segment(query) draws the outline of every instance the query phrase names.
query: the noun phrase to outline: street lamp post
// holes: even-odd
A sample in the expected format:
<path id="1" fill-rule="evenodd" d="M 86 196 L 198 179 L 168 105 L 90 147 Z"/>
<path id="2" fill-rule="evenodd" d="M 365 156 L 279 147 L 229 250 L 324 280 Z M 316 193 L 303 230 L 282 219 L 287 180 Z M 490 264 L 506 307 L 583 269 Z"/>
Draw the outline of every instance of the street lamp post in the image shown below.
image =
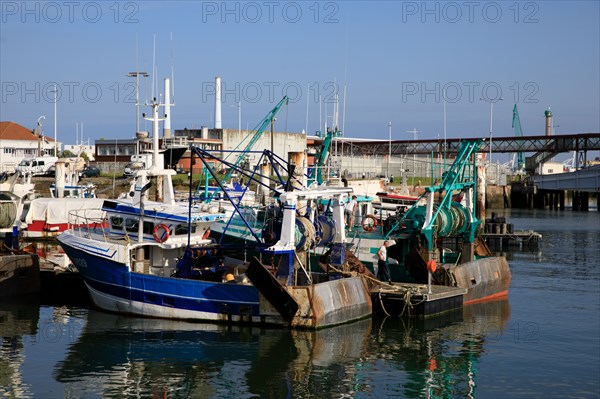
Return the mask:
<path id="1" fill-rule="evenodd" d="M 56 84 L 54 84 L 52 90 L 48 90 L 49 93 L 53 93 L 54 95 L 53 101 L 54 109 L 54 150 L 53 156 L 58 156 L 57 145 L 57 88 Z M 40 119 L 45 119 L 45 117 L 42 117 L 38 118 L 38 124 L 41 128 L 40 122 Z M 42 150 L 40 148 L 38 152 Z"/>
<path id="2" fill-rule="evenodd" d="M 492 148 L 493 126 L 493 108 L 494 102 L 498 102 L 504 99 L 501 97 L 496 99 L 486 98 L 481 98 L 479 99 L 490 103 L 490 131 L 489 152 L 489 162 L 491 166 L 492 160 Z"/>
<path id="3" fill-rule="evenodd" d="M 492 158 L 493 130 L 493 101 L 490 101 L 490 143 L 489 156 L 489 160 L 490 166 L 492 162 Z"/>
<path id="4" fill-rule="evenodd" d="M 415 148 L 416 146 L 417 134 L 421 132 L 416 129 L 417 128 L 413 128 L 413 130 L 410 130 L 406 132 L 409 133 L 413 133 L 413 137 Z M 416 154 L 413 154 L 413 183 L 416 176 Z"/>
<path id="5" fill-rule="evenodd" d="M 391 152 L 391 142 L 392 128 L 392 124 L 391 120 L 388 124 L 389 132 L 389 144 L 388 153 L 387 172 L 387 177 L 389 180 L 390 176 L 390 172 Z"/>
<path id="6" fill-rule="evenodd" d="M 53 91 L 54 95 L 54 156 L 58 158 L 57 145 L 57 88 L 55 83 Z"/>
<path id="7" fill-rule="evenodd" d="M 41 120 L 44 119 L 45 121 L 45 116 L 40 116 L 37 121 L 38 141 L 38 156 L 42 156 L 41 146 L 42 136 L 42 125 Z"/>

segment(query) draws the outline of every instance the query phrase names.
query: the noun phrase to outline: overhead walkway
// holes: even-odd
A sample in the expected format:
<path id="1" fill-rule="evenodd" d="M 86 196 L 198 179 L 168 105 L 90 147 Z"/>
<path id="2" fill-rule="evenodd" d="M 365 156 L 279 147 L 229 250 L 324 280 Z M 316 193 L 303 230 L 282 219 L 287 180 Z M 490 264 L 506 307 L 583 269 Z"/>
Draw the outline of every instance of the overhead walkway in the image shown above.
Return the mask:
<path id="1" fill-rule="evenodd" d="M 600 150 L 600 133 L 582 133 L 580 134 L 573 134 L 546 136 L 502 137 L 493 137 L 491 149 L 493 153 L 505 153 L 528 152 L 532 153 L 546 152 L 554 155 L 566 152 Z M 356 155 L 387 155 L 391 147 L 391 155 L 444 153 L 444 139 L 426 140 L 372 140 L 345 138 L 335 138 L 334 141 L 343 141 L 345 146 L 344 153 Z M 469 140 L 473 141 L 479 138 L 464 138 L 456 139 L 446 139 L 445 147 L 447 154 L 457 154 L 462 141 Z M 478 151 L 485 153 L 490 153 L 489 133 L 481 136 L 484 140 Z"/>
<path id="2" fill-rule="evenodd" d="M 585 169 L 578 170 L 573 172 L 545 175 L 536 175 L 531 177 L 536 187 L 543 190 L 564 190 L 584 192 L 600 192 L 600 166 L 596 166 Z"/>

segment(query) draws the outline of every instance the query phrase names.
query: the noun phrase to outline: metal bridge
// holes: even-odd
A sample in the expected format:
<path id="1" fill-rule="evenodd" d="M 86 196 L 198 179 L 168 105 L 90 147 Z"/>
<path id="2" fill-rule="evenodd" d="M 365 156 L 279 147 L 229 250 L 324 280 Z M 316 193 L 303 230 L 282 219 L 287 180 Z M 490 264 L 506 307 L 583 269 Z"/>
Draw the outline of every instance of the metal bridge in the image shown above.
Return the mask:
<path id="1" fill-rule="evenodd" d="M 534 184 L 541 190 L 572 190 L 584 192 L 599 192 L 600 167 L 580 168 L 587 166 L 587 151 L 600 151 L 600 133 L 580 133 L 573 134 L 545 136 L 503 137 L 494 137 L 491 146 L 491 153 L 528 153 L 533 154 L 526 158 L 526 170 L 532 175 L 538 165 L 545 162 L 560 153 L 576 152 L 575 165 L 576 172 L 539 176 L 534 177 Z M 334 138 L 343 143 L 341 155 L 352 156 L 375 155 L 386 155 L 390 152 L 392 156 L 415 155 L 413 154 L 431 155 L 446 154 L 451 157 L 455 157 L 462 141 L 475 141 L 474 138 L 447 139 L 421 140 L 370 140 L 346 138 Z M 490 153 L 490 141 L 486 137 L 479 147 L 479 152 Z M 321 141 L 317 138 L 315 142 Z"/>
<path id="2" fill-rule="evenodd" d="M 559 153 L 574 151 L 581 151 L 600 150 L 600 133 L 583 133 L 576 134 L 545 136 L 507 137 L 493 137 L 491 152 L 497 153 L 536 152 L 549 152 L 553 156 Z M 365 155 L 388 154 L 391 145 L 391 155 L 436 154 L 444 152 L 444 139 L 424 140 L 354 140 L 350 138 L 344 138 L 344 144 L 352 148 L 345 149 L 344 153 L 352 151 L 352 155 Z M 475 140 L 474 138 L 446 139 L 446 153 L 451 154 L 456 154 L 461 142 L 467 140 Z M 479 151 L 489 153 L 490 149 L 490 142 L 486 137 L 481 145 Z"/>

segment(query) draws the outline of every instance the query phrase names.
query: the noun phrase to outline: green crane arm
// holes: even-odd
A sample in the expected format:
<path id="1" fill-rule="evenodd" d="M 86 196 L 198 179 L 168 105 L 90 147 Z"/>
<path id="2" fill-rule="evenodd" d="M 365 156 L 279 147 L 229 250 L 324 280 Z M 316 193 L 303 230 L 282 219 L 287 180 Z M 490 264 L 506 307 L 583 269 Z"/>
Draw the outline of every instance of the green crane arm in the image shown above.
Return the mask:
<path id="1" fill-rule="evenodd" d="M 226 183 L 230 180 L 231 176 L 242 162 L 244 158 L 252 149 L 263 133 L 278 113 L 283 106 L 288 104 L 289 99 L 286 94 L 279 102 L 261 121 L 253 132 L 248 135 L 248 137 L 252 137 L 246 146 L 240 153 L 232 167 L 228 171 L 221 181 Z M 213 193 L 214 196 L 219 190 L 215 190 Z"/>
<path id="2" fill-rule="evenodd" d="M 309 176 L 309 183 L 315 180 L 319 186 L 323 183 L 323 167 L 326 163 L 333 138 L 337 135 L 338 131 L 329 131 L 327 132 L 313 168 Z M 316 173 L 316 179 L 314 178 Z"/>
<path id="3" fill-rule="evenodd" d="M 286 95 L 280 101 L 263 119 L 259 124 L 250 141 L 245 148 L 238 158 L 234 165 L 237 166 L 240 164 L 247 152 L 251 151 L 255 144 L 272 121 L 283 106 L 288 104 L 289 99 Z"/>
<path id="4" fill-rule="evenodd" d="M 439 185 L 427 187 L 427 191 L 431 196 L 435 192 L 444 193 L 441 201 L 433 212 L 433 214 L 429 221 L 422 226 L 421 231 L 427 240 L 428 249 L 431 251 L 434 243 L 434 237 L 435 225 L 439 213 L 446 209 L 450 208 L 454 191 L 461 191 L 470 188 L 475 188 L 476 182 L 476 175 L 475 156 L 481 144 L 481 140 L 465 141 L 461 142 L 457 155 L 453 163 L 450 167 L 443 175 L 442 181 Z M 479 223 L 473 212 L 471 216 L 472 220 L 469 233 L 469 241 L 473 242 Z M 473 190 L 471 202 L 475 203 L 476 190 Z"/>
<path id="5" fill-rule="evenodd" d="M 512 126 L 515 130 L 515 136 L 519 137 L 523 137 L 519 114 L 517 108 L 517 104 L 515 104 L 513 110 L 513 115 Z M 525 165 L 522 151 L 517 153 L 517 170 L 522 172 L 525 168 Z"/>
<path id="6" fill-rule="evenodd" d="M 455 159 L 449 170 L 444 173 L 442 181 L 440 185 L 430 187 L 435 191 L 444 191 L 445 193 L 444 200 L 452 197 L 452 191 L 457 190 L 461 190 L 466 187 L 469 187 L 475 184 L 474 180 L 472 175 L 468 175 L 468 172 L 472 172 L 470 166 L 474 167 L 471 160 L 473 155 L 477 152 L 481 144 L 482 140 L 477 140 L 473 141 L 463 141 L 460 145 Z"/>

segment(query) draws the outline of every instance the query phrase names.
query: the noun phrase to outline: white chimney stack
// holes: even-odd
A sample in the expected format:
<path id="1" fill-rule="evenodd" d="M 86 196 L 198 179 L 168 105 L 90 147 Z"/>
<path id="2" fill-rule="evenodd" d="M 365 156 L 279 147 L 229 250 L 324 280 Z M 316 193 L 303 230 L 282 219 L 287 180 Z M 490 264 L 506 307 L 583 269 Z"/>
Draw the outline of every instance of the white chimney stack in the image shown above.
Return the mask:
<path id="1" fill-rule="evenodd" d="M 164 123 L 163 138 L 167 139 L 171 137 L 171 122 L 170 105 L 171 107 L 170 100 L 170 79 L 165 77 L 164 82 L 164 89 L 165 93 L 164 97 L 165 101 L 164 107 L 165 117 Z"/>
<path id="2" fill-rule="evenodd" d="M 221 81 L 220 77 L 216 76 L 215 81 L 215 129 L 221 129 L 222 127 L 221 108 Z"/>

